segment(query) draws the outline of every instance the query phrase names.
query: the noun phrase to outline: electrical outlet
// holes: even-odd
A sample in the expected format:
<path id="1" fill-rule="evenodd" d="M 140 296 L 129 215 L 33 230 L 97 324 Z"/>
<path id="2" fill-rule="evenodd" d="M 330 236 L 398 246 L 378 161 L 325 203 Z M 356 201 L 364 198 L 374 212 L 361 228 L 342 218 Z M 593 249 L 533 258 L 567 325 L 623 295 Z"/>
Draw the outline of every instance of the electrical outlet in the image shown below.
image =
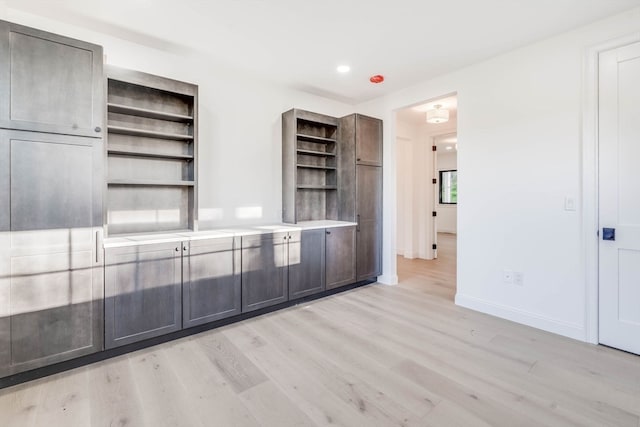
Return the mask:
<path id="1" fill-rule="evenodd" d="M 513 271 L 509 270 L 504 270 L 503 273 L 503 282 L 506 284 L 513 284 L 514 280 L 514 275 Z"/>
<path id="2" fill-rule="evenodd" d="M 518 286 L 522 286 L 524 285 L 523 280 L 524 282 L 524 274 L 521 272 L 514 272 L 513 277 L 513 281 L 514 285 Z"/>

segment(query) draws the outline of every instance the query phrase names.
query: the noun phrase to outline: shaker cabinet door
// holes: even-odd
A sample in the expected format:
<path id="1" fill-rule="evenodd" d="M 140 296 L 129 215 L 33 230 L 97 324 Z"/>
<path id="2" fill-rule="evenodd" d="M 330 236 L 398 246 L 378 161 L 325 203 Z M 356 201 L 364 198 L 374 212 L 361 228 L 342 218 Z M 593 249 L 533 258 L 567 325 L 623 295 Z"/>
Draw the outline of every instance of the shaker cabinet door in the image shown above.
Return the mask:
<path id="1" fill-rule="evenodd" d="M 356 163 L 360 164 L 376 166 L 382 166 L 382 160 L 383 156 L 382 147 L 382 120 L 360 115 L 356 115 L 356 129 L 355 133 L 356 143 Z"/>
<path id="2" fill-rule="evenodd" d="M 372 278 L 381 274 L 382 244 L 382 167 L 359 165 L 356 167 L 357 219 L 358 224 L 356 249 L 357 257 L 357 279 L 362 280 Z"/>
<path id="3" fill-rule="evenodd" d="M 181 297 L 182 261 L 182 246 L 180 242 L 105 249 L 105 348 L 111 348 L 180 330 L 182 326 L 182 301 Z"/>
<path id="4" fill-rule="evenodd" d="M 325 289 L 325 229 L 317 229 L 315 230 L 305 230 L 301 232 L 290 233 L 288 262 L 289 266 L 289 299 L 295 299 L 320 292 Z"/>
<path id="5" fill-rule="evenodd" d="M 356 266 L 355 262 L 356 232 L 355 227 L 351 226 L 347 227 L 342 227 L 328 228 L 326 231 L 326 289 L 332 289 L 354 283 L 356 280 Z"/>
<path id="6" fill-rule="evenodd" d="M 246 312 L 255 310 L 287 301 L 288 297 L 287 266 L 287 233 L 275 233 L 242 237 L 242 311 Z"/>
<path id="7" fill-rule="evenodd" d="M 183 324 L 185 328 L 202 324 L 239 314 L 241 310 L 241 287 L 239 242 L 239 238 L 231 237 L 200 240 L 194 240 L 189 243 L 189 249 L 183 260 Z"/>
<path id="8" fill-rule="evenodd" d="M 95 137 L 102 137 L 104 103 L 103 74 L 103 52 L 100 46 L 18 25 L 0 20 L 0 127 L 4 128 Z"/>

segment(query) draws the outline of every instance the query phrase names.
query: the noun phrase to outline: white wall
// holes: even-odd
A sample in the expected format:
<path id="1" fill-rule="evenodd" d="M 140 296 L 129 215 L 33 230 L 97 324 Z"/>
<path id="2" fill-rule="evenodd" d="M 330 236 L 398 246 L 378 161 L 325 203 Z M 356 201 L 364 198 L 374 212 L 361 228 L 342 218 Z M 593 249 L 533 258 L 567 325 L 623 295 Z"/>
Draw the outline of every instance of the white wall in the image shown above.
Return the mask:
<path id="1" fill-rule="evenodd" d="M 437 218 L 436 227 L 438 232 L 453 233 L 457 233 L 457 205 L 436 204 Z M 454 151 L 437 151 L 437 172 L 445 170 L 457 170 L 457 153 Z"/>
<path id="2" fill-rule="evenodd" d="M 200 229 L 246 223 L 281 222 L 281 113 L 294 107 L 339 117 L 355 112 L 352 106 L 253 79 L 209 61 L 203 56 L 175 46 L 167 44 L 165 51 L 161 41 L 149 40 L 149 45 L 137 44 L 77 26 L 70 22 L 55 21 L 0 6 L 0 18 L 13 22 L 100 44 L 104 47 L 106 63 L 199 84 L 199 185 Z"/>
<path id="3" fill-rule="evenodd" d="M 433 252 L 431 248 L 433 241 L 433 221 L 431 215 L 434 197 L 432 180 L 433 174 L 433 159 L 430 138 L 424 133 L 424 127 L 406 122 L 398 121 L 398 131 L 397 135 L 398 147 L 397 168 L 398 172 L 397 191 L 397 204 L 398 211 L 396 223 L 397 237 L 397 254 L 402 255 L 407 258 L 433 259 Z"/>
<path id="4" fill-rule="evenodd" d="M 385 118 L 384 245 L 383 266 L 387 282 L 396 280 L 395 237 L 391 231 L 395 223 L 396 189 L 396 141 L 395 110 L 453 92 L 458 93 L 458 153 L 459 175 L 458 234 L 458 283 L 456 300 L 458 304 L 579 339 L 587 339 L 586 319 L 586 256 L 581 225 L 582 211 L 568 212 L 563 209 L 563 198 L 568 195 L 580 200 L 583 185 L 581 163 L 582 156 L 583 68 L 587 48 L 606 41 L 640 31 L 640 8 L 528 46 L 358 106 L 360 112 Z M 524 272 L 524 286 L 505 285 L 502 279 L 503 269 Z"/>

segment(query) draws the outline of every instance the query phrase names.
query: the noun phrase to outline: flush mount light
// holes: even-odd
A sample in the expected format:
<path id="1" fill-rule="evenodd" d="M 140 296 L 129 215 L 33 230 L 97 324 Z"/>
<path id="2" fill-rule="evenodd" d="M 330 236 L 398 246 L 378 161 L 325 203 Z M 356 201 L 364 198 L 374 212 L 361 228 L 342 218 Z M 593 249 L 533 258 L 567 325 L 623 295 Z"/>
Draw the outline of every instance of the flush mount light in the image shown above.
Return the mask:
<path id="1" fill-rule="evenodd" d="M 434 108 L 426 112 L 426 122 L 429 123 L 435 124 L 447 122 L 449 119 L 449 110 L 442 108 L 442 105 L 438 104 L 433 106 Z"/>
<path id="2" fill-rule="evenodd" d="M 346 73 L 350 71 L 350 66 L 346 65 L 339 65 L 336 70 L 340 73 Z"/>

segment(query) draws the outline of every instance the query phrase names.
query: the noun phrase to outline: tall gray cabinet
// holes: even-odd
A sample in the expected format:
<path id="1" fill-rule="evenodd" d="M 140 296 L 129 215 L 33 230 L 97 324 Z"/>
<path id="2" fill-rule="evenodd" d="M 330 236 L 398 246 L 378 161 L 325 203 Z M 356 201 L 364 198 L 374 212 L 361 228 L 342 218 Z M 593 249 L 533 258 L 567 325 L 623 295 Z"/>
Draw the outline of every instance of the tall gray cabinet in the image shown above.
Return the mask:
<path id="1" fill-rule="evenodd" d="M 382 120 L 358 114 L 353 114 L 340 119 L 339 132 L 339 177 L 341 184 L 339 188 L 339 219 L 357 222 L 356 233 L 356 271 L 358 280 L 363 280 L 379 276 L 382 271 Z"/>
<path id="2" fill-rule="evenodd" d="M 103 264 L 101 247 L 103 164 L 103 54 L 100 46 L 0 21 L 0 377 L 102 350 L 103 341 Z"/>

